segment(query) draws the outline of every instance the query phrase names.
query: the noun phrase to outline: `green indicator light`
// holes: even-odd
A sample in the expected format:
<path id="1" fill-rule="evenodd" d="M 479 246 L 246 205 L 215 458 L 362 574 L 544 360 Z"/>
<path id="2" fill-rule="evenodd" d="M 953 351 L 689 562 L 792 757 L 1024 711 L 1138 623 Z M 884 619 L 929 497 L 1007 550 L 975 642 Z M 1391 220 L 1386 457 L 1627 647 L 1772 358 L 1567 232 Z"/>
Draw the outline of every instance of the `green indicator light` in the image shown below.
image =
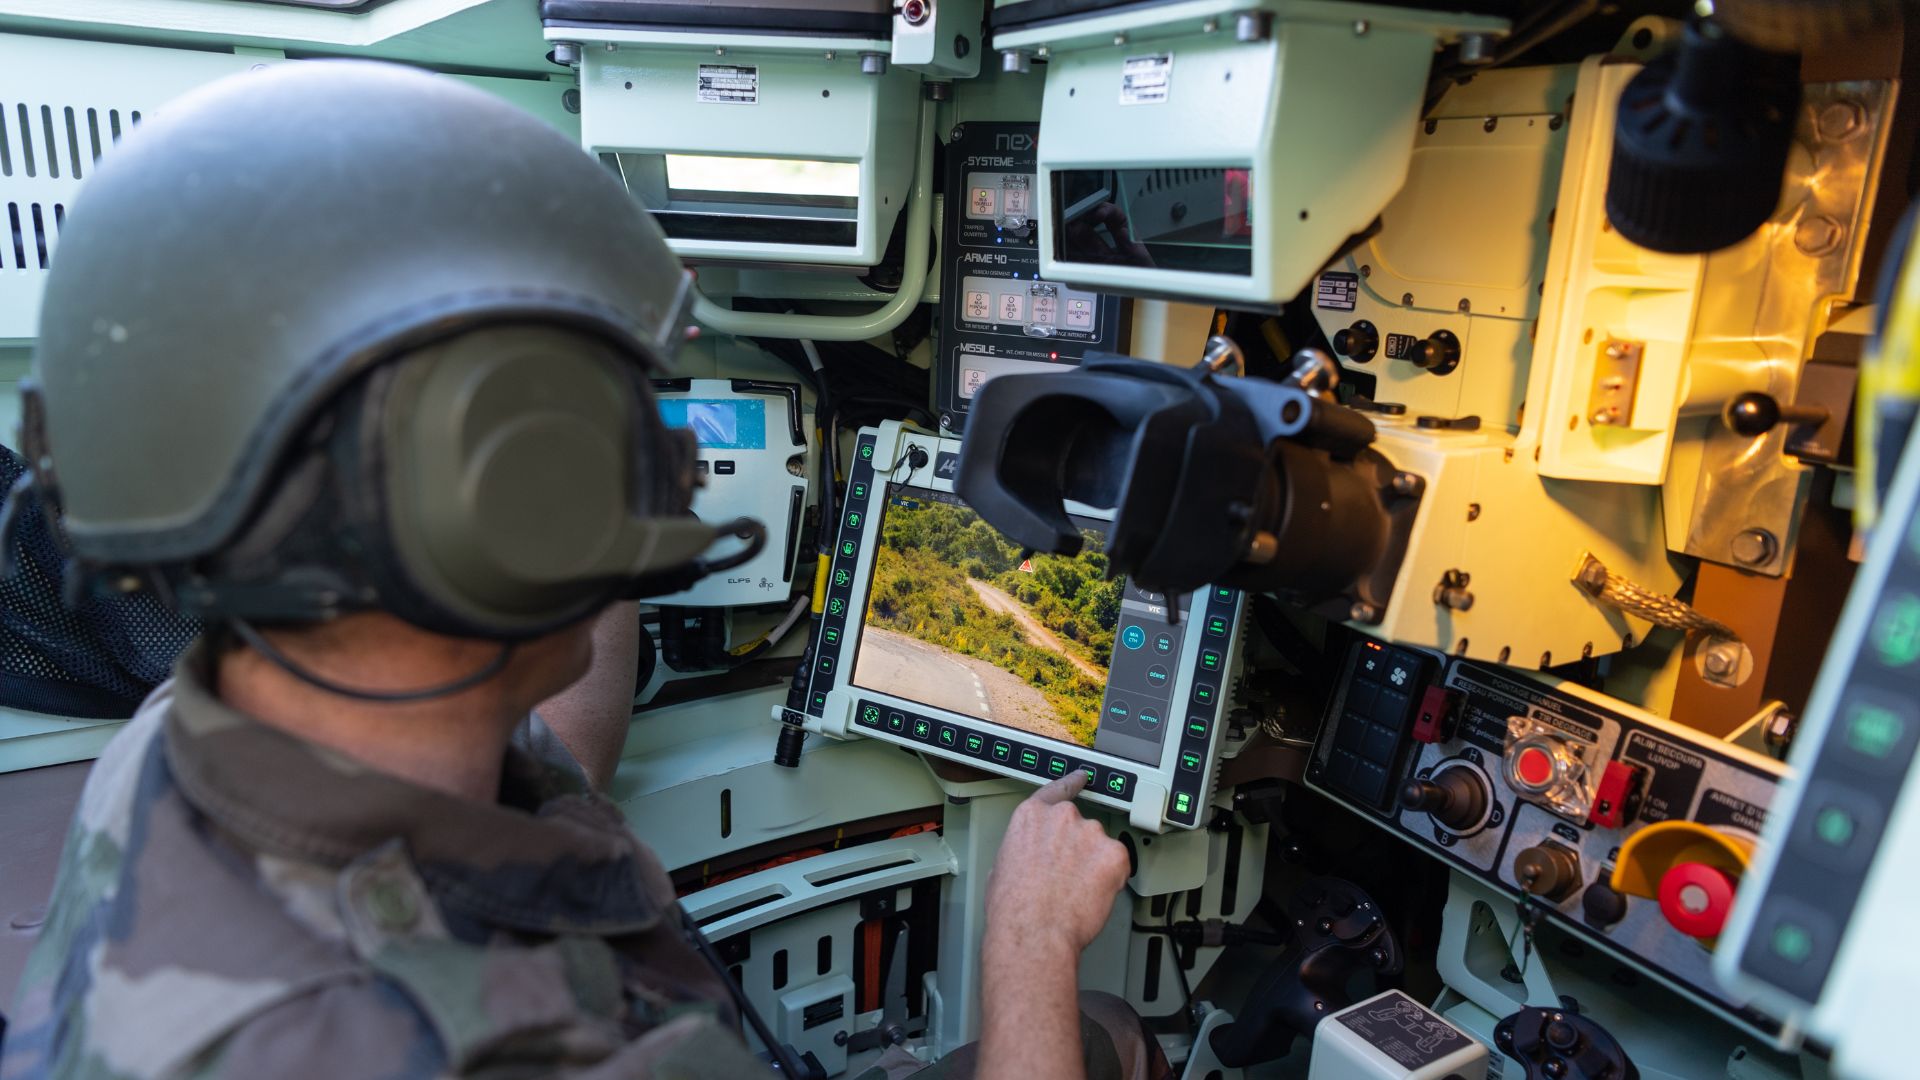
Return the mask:
<path id="1" fill-rule="evenodd" d="M 1849 708 L 1845 735 L 1846 743 L 1850 749 L 1868 757 L 1883 759 L 1893 752 L 1904 733 L 1904 723 L 1898 715 L 1882 707 L 1863 703 L 1856 703 Z"/>
<path id="2" fill-rule="evenodd" d="M 1801 963 L 1808 958 L 1812 950 L 1812 938 L 1804 928 L 1792 923 L 1781 923 L 1775 929 L 1770 938 L 1770 948 L 1779 957 L 1791 963 Z"/>
<path id="3" fill-rule="evenodd" d="M 850 581 L 850 575 L 845 569 L 836 569 L 833 573 L 833 581 L 836 586 L 846 586 Z"/>
<path id="4" fill-rule="evenodd" d="M 1022 749 L 1020 756 L 1020 762 L 1023 767 L 1032 768 L 1036 765 L 1038 760 L 1036 752 L 1030 749 Z"/>
<path id="5" fill-rule="evenodd" d="M 862 460 L 871 460 L 874 453 L 872 444 L 863 444 L 859 450 L 859 455 Z"/>
<path id="6" fill-rule="evenodd" d="M 1874 648 L 1881 663 L 1888 667 L 1898 668 L 1908 666 L 1920 659 L 1920 599 L 1909 593 L 1889 598 L 1876 617 L 1871 635 Z"/>
<path id="7" fill-rule="evenodd" d="M 916 720 L 913 726 L 913 731 L 915 736 L 921 738 L 926 738 L 930 730 L 930 726 L 928 722 L 924 720 Z"/>
<path id="8" fill-rule="evenodd" d="M 845 607 L 844 602 L 838 598 L 830 598 L 827 604 L 827 610 L 830 615 L 838 616 L 844 613 Z"/>
<path id="9" fill-rule="evenodd" d="M 1214 691 L 1212 687 L 1204 686 L 1200 686 L 1195 689 L 1195 699 L 1203 704 L 1208 704 L 1212 703 Z"/>
<path id="10" fill-rule="evenodd" d="M 851 541 L 845 541 L 840 547 L 840 553 L 844 556 L 850 557 L 854 555 L 857 549 L 855 543 Z"/>
<path id="11" fill-rule="evenodd" d="M 966 747 L 969 752 L 978 753 L 983 745 L 983 737 L 976 733 L 969 733 L 966 738 Z"/>
<path id="12" fill-rule="evenodd" d="M 1192 803 L 1191 794 L 1184 792 L 1180 792 L 1175 794 L 1173 806 L 1176 813 L 1184 815 L 1190 813 L 1192 809 Z"/>
<path id="13" fill-rule="evenodd" d="M 826 628 L 823 633 L 823 637 L 826 644 L 837 644 L 839 639 L 840 631 L 836 628 Z"/>
<path id="14" fill-rule="evenodd" d="M 881 713 L 877 707 L 869 705 L 862 708 L 862 721 L 869 724 L 877 724 Z"/>
<path id="15" fill-rule="evenodd" d="M 865 499 L 867 492 L 867 488 L 865 484 L 861 483 L 854 483 L 851 489 L 851 497 L 855 499 Z"/>
<path id="16" fill-rule="evenodd" d="M 952 746 L 956 740 L 956 734 L 954 730 L 950 728 L 944 728 L 940 731 L 939 740 L 943 745 Z"/>
<path id="17" fill-rule="evenodd" d="M 1201 659 L 1201 663 L 1202 667 L 1210 671 L 1217 670 L 1221 659 L 1218 653 L 1207 651 L 1202 654 Z"/>
<path id="18" fill-rule="evenodd" d="M 1198 754 L 1191 752 L 1182 752 L 1180 760 L 1181 767 L 1188 770 L 1197 770 L 1200 766 L 1201 760 Z"/>
<path id="19" fill-rule="evenodd" d="M 850 512 L 847 516 L 847 525 L 852 528 L 859 528 L 863 519 L 861 514 L 857 512 Z"/>
<path id="20" fill-rule="evenodd" d="M 1207 726 L 1205 721 L 1197 720 L 1190 720 L 1187 731 L 1190 736 L 1204 738 L 1207 733 Z"/>
<path id="21" fill-rule="evenodd" d="M 1056 757 L 1051 759 L 1048 764 L 1048 771 L 1050 775 L 1057 777 L 1065 773 L 1068 763 L 1064 760 Z"/>
<path id="22" fill-rule="evenodd" d="M 905 721 L 903 714 L 896 712 L 889 713 L 888 722 L 889 728 L 894 731 L 899 731 L 904 727 Z"/>
<path id="23" fill-rule="evenodd" d="M 1010 757 L 1011 747 L 1007 744 L 1003 742 L 995 742 L 992 752 L 995 759 L 1001 761 L 1005 761 Z"/>
<path id="24" fill-rule="evenodd" d="M 825 693 L 817 693 L 812 696 L 812 706 L 817 707 L 824 706 L 826 697 Z"/>
<path id="25" fill-rule="evenodd" d="M 1215 599 L 1222 601 L 1231 601 L 1233 593 L 1231 589 L 1226 587 L 1215 587 L 1214 594 Z"/>
<path id="26" fill-rule="evenodd" d="M 1227 631 L 1227 623 L 1225 619 L 1216 616 L 1208 618 L 1207 629 L 1207 633 L 1217 636 L 1224 635 Z"/>
<path id="27" fill-rule="evenodd" d="M 1086 777 L 1088 785 L 1092 785 L 1097 779 L 1097 770 L 1092 766 L 1082 766 L 1080 770 Z"/>
<path id="28" fill-rule="evenodd" d="M 1109 791 L 1115 794 L 1121 794 L 1126 790 L 1127 784 L 1126 776 L 1115 774 L 1108 779 L 1107 784 Z"/>
<path id="29" fill-rule="evenodd" d="M 1814 824 L 1815 833 L 1821 841 L 1835 848 L 1843 848 L 1852 840 L 1855 830 L 1855 823 L 1848 813 L 1835 807 L 1825 807 L 1817 813 Z"/>

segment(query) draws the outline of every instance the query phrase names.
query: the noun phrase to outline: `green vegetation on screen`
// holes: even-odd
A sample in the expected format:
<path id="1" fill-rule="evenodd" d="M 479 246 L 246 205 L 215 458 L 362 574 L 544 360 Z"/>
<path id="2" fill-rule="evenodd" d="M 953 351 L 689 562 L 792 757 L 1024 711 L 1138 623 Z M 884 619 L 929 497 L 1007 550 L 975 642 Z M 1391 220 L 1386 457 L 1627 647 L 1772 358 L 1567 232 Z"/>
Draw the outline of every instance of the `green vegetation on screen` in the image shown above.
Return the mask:
<path id="1" fill-rule="evenodd" d="M 883 521 L 882 554 L 874 567 L 867 622 L 992 664 L 1024 680 L 1043 695 L 1078 741 L 1090 746 L 1100 718 L 1104 687 L 1060 654 L 1029 641 L 1013 616 L 989 609 L 967 582 L 969 578 L 989 583 L 1012 596 L 1081 659 L 1107 669 L 1121 604 L 1122 581 L 1106 579 L 1107 561 L 1101 536 L 1084 530 L 1085 545 L 1079 557 L 1035 554 L 1030 572 L 1021 570 L 1021 552 L 969 508 L 928 500 L 915 509 L 892 506 Z"/>

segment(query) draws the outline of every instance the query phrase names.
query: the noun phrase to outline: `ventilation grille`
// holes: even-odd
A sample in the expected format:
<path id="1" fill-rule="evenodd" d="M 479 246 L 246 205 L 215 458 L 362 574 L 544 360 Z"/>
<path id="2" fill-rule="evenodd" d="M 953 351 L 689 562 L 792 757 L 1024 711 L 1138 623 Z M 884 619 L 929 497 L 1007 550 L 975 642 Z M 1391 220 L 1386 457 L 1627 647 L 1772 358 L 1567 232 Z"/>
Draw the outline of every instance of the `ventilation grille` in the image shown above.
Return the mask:
<path id="1" fill-rule="evenodd" d="M 0 101 L 0 181 L 80 181 L 92 170 L 99 157 L 142 118 L 138 110 L 105 109 Z M 13 199 L 0 202 L 0 270 L 46 271 L 65 215 L 65 203 Z"/>

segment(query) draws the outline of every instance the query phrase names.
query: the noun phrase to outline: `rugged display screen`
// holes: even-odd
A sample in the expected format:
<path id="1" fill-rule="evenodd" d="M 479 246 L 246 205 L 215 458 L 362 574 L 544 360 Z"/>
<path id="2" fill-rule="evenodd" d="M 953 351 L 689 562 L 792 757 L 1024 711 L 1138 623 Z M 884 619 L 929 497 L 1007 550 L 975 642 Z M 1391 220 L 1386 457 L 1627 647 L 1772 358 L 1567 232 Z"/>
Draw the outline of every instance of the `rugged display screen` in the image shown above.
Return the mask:
<path id="1" fill-rule="evenodd" d="M 1058 171 L 1053 174 L 1054 258 L 1060 262 L 1117 265 L 1245 276 L 1251 274 L 1255 222 L 1250 199 L 1253 179 L 1249 169 L 1213 167 Z"/>
<path id="2" fill-rule="evenodd" d="M 1092 522 L 1079 522 L 1087 544 L 1076 557 L 1036 554 L 1028 558 L 952 494 L 895 485 L 888 491 L 852 682 L 857 686 L 1091 748 L 1100 729 L 1111 658 L 1124 600 L 1124 582 L 1106 577 L 1105 534 Z"/>

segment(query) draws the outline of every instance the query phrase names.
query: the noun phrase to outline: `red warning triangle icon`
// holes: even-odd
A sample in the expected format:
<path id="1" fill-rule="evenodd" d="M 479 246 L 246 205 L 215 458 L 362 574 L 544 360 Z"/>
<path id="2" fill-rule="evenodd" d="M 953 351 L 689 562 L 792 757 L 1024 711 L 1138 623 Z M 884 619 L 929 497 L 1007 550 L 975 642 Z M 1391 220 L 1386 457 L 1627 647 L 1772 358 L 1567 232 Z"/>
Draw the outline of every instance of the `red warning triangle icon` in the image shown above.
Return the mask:
<path id="1" fill-rule="evenodd" d="M 1034 573 L 1034 567 L 1032 559 L 1027 559 L 1022 561 L 1018 568 L 1021 572 Z"/>

